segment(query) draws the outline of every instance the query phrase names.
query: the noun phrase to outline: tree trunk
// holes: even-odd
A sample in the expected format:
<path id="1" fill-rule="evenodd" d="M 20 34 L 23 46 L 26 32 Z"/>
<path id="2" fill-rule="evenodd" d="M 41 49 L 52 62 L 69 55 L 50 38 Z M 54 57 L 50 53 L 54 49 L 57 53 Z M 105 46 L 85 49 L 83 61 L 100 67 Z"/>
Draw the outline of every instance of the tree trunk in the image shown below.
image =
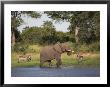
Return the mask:
<path id="1" fill-rule="evenodd" d="M 77 45 L 79 43 L 79 39 L 78 35 L 80 27 L 77 27 L 76 25 L 75 32 L 75 40 Z"/>
<path id="2" fill-rule="evenodd" d="M 15 32 L 13 30 L 11 38 L 11 43 L 13 47 L 15 44 Z"/>
<path id="3" fill-rule="evenodd" d="M 79 53 L 79 38 L 78 34 L 80 29 L 80 27 L 76 26 L 75 31 L 75 37 L 76 45 L 77 53 Z"/>

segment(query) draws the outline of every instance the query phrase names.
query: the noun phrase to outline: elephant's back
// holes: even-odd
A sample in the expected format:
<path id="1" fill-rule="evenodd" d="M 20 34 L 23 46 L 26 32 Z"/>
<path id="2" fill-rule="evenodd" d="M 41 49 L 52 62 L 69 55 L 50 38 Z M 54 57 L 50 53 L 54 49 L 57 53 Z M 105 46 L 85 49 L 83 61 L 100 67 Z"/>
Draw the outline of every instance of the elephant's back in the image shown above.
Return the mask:
<path id="1" fill-rule="evenodd" d="M 40 54 L 48 52 L 52 51 L 52 47 L 50 46 L 46 46 L 42 48 L 40 53 L 42 53 Z"/>

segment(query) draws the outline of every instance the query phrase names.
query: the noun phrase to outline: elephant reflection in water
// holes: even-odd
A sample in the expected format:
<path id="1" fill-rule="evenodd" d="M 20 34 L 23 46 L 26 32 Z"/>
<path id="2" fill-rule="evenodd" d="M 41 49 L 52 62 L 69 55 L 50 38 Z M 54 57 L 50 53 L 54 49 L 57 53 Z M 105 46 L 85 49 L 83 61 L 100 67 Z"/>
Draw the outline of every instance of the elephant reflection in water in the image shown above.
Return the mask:
<path id="1" fill-rule="evenodd" d="M 55 45 L 51 46 L 47 46 L 43 47 L 40 53 L 40 67 L 43 67 L 43 64 L 46 62 L 50 63 L 49 64 L 49 68 L 51 66 L 51 62 L 54 58 L 55 59 L 57 63 L 56 64 L 57 68 L 58 66 L 59 68 L 62 63 L 61 60 L 61 54 L 66 52 L 69 57 L 74 51 L 72 51 L 72 50 L 67 43 L 56 43 Z"/>

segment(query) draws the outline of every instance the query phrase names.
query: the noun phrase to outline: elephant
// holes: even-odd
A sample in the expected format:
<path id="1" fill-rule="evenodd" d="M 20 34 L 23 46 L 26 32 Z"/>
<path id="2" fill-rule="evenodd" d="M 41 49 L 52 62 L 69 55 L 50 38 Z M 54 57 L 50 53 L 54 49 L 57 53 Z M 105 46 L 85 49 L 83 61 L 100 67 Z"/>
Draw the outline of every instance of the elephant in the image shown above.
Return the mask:
<path id="1" fill-rule="evenodd" d="M 60 67 L 61 63 L 62 65 L 61 58 L 61 54 L 65 52 L 67 52 L 68 57 L 69 56 L 73 53 L 71 52 L 75 52 L 73 51 L 72 50 L 67 43 L 56 43 L 56 44 L 51 46 L 47 46 L 43 47 L 41 51 L 40 52 L 40 67 L 43 67 L 43 64 L 46 62 L 48 62 L 50 67 L 51 63 L 51 62 L 54 58 L 55 59 L 57 63 L 56 64 L 57 67 Z"/>

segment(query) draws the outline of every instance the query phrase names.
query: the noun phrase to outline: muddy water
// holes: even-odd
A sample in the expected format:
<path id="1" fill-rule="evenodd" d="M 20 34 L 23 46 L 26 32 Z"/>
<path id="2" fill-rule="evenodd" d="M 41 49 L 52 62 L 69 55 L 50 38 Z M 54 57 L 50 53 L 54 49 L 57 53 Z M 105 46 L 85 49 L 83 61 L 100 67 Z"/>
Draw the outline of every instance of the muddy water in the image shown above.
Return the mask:
<path id="1" fill-rule="evenodd" d="M 69 67 L 55 68 L 47 68 L 33 67 L 27 67 L 29 68 L 23 67 L 25 68 L 21 67 L 16 67 L 18 68 L 12 68 L 11 71 L 11 76 L 14 77 L 99 77 L 100 75 L 100 68 L 98 67 Z"/>

